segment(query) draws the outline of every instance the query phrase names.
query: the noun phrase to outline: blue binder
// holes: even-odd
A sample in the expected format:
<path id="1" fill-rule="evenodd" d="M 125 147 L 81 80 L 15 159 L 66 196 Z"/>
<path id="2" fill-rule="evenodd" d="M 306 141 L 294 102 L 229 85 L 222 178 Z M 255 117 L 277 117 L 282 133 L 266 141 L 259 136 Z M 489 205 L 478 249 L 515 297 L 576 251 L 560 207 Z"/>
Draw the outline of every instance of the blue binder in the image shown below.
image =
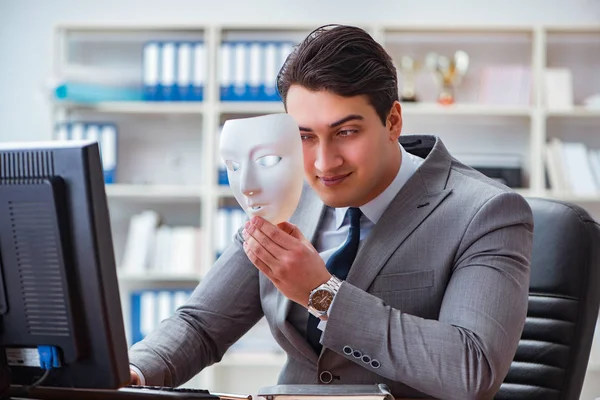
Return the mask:
<path id="1" fill-rule="evenodd" d="M 134 344 L 142 340 L 145 336 L 142 327 L 142 314 L 144 294 L 154 295 L 153 314 L 145 316 L 153 319 L 150 321 L 146 321 L 147 325 L 150 329 L 156 328 L 160 322 L 159 313 L 160 305 L 158 300 L 157 302 L 158 294 L 167 292 L 169 295 L 169 313 L 174 314 L 178 306 L 175 301 L 178 293 L 180 293 L 189 298 L 192 294 L 192 290 L 170 289 L 159 289 L 155 290 L 144 290 L 131 292 L 130 297 L 130 303 L 131 307 L 130 311 L 131 321 L 130 319 L 131 344 Z"/>
<path id="2" fill-rule="evenodd" d="M 187 99 L 190 101 L 203 101 L 204 93 L 204 87 L 206 79 L 206 51 L 204 42 L 193 42 L 193 62 L 192 70 L 193 72 L 192 77 L 191 96 Z"/>
<path id="3" fill-rule="evenodd" d="M 160 70 L 161 44 L 156 41 L 150 41 L 145 44 L 143 50 L 143 63 L 142 67 L 143 73 L 143 96 L 145 101 L 155 101 L 159 100 L 159 77 L 161 72 Z"/>
<path id="4" fill-rule="evenodd" d="M 55 128 L 57 140 L 93 140 L 98 142 L 103 169 L 105 184 L 111 184 L 116 183 L 117 178 L 118 134 L 117 126 L 113 123 L 99 122 L 66 122 L 57 124 Z"/>
<path id="5" fill-rule="evenodd" d="M 174 101 L 177 90 L 176 72 L 177 70 L 177 47 L 175 42 L 163 42 L 161 45 L 160 58 L 159 91 L 158 96 L 161 101 Z"/>

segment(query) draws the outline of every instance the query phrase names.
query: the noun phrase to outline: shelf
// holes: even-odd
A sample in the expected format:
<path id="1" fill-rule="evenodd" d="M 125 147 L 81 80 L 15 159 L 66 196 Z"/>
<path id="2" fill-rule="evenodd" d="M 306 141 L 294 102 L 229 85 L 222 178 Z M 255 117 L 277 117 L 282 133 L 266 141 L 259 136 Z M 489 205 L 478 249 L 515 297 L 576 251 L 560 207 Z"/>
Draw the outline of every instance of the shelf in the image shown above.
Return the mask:
<path id="1" fill-rule="evenodd" d="M 600 194 L 591 196 L 579 196 L 572 194 L 556 194 L 548 193 L 550 194 L 540 196 L 538 197 L 542 197 L 555 200 L 578 204 L 585 203 L 591 203 L 600 204 Z"/>
<path id="2" fill-rule="evenodd" d="M 118 278 L 119 282 L 126 283 L 150 283 L 154 282 L 161 283 L 182 283 L 180 282 L 188 283 L 200 283 L 200 277 L 195 275 L 183 275 L 171 274 L 155 273 L 149 272 L 145 275 L 137 274 L 133 274 L 119 273 Z"/>
<path id="3" fill-rule="evenodd" d="M 547 111 L 546 113 L 547 117 L 575 117 L 580 118 L 591 117 L 600 118 L 600 108 L 596 109 L 590 109 L 583 107 L 579 106 L 574 108 L 570 110 L 554 111 Z"/>
<path id="4" fill-rule="evenodd" d="M 229 185 L 217 185 L 216 188 L 217 197 L 224 198 L 230 198 L 234 197 L 233 193 Z"/>
<path id="5" fill-rule="evenodd" d="M 596 203 L 600 204 L 600 192 L 596 195 L 588 196 L 581 196 L 570 193 L 555 193 L 549 190 L 541 191 L 533 191 L 535 190 L 524 191 L 516 190 L 524 196 L 533 197 L 544 198 L 554 200 L 562 201 L 572 203 Z"/>
<path id="6" fill-rule="evenodd" d="M 443 105 L 435 103 L 402 103 L 402 113 L 405 115 L 444 115 L 467 116 L 489 116 L 512 117 L 529 117 L 532 113 L 532 108 L 525 106 L 504 106 L 473 104 L 463 104 Z"/>
<path id="7" fill-rule="evenodd" d="M 222 359 L 223 360 L 214 366 L 231 367 L 279 367 L 283 366 L 286 361 L 286 356 L 284 353 L 262 352 L 252 353 L 234 352 L 225 355 Z"/>
<path id="8" fill-rule="evenodd" d="M 222 114 L 262 114 L 281 113 L 285 112 L 282 102 L 262 102 L 258 101 L 254 102 L 237 102 L 233 101 L 231 102 L 220 102 L 218 105 L 218 111 Z"/>
<path id="9" fill-rule="evenodd" d="M 142 101 L 138 102 L 110 102 L 88 103 L 82 103 L 62 102 L 58 101 L 54 103 L 56 107 L 72 110 L 84 110 L 96 112 L 109 113 L 147 114 L 203 114 L 205 105 L 201 102 L 147 102 Z"/>
<path id="10" fill-rule="evenodd" d="M 512 189 L 517 193 L 518 193 L 524 197 L 531 197 L 544 198 L 554 200 L 563 201 L 571 203 L 596 203 L 600 204 L 600 194 L 593 196 L 580 196 L 569 193 L 554 193 L 549 190 L 542 191 L 538 191 L 530 189 Z"/>
<path id="11" fill-rule="evenodd" d="M 203 186 L 166 185 L 138 185 L 116 184 L 110 184 L 105 186 L 108 199 L 134 200 L 165 201 L 184 201 L 199 202 L 205 190 Z"/>

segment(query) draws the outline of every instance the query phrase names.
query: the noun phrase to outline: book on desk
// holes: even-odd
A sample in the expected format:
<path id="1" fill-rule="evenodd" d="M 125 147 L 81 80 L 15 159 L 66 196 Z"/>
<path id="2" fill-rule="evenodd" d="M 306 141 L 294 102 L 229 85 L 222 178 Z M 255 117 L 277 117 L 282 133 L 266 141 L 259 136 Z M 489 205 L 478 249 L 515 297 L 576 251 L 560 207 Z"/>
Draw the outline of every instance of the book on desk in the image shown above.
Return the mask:
<path id="1" fill-rule="evenodd" d="M 348 399 L 359 400 L 395 400 L 389 389 L 385 384 L 374 384 L 370 385 L 278 385 L 259 388 L 258 397 L 267 400 L 302 400 L 327 398 L 329 400 L 344 400 Z"/>

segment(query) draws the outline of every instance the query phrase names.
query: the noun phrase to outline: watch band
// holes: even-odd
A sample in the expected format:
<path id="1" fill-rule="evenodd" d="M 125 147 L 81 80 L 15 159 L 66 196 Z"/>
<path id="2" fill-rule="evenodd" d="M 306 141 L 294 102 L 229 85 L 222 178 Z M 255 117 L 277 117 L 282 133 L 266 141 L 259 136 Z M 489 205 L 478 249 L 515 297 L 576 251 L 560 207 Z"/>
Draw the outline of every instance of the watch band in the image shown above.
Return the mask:
<path id="1" fill-rule="evenodd" d="M 321 290 L 327 290 L 332 294 L 334 299 L 341 286 L 342 280 L 333 275 L 326 283 L 325 283 L 312 290 L 309 296 L 308 307 L 308 311 L 314 316 L 318 318 L 323 319 L 322 317 L 326 317 L 328 310 L 322 312 L 315 309 L 311 304 L 311 299 L 314 292 Z"/>

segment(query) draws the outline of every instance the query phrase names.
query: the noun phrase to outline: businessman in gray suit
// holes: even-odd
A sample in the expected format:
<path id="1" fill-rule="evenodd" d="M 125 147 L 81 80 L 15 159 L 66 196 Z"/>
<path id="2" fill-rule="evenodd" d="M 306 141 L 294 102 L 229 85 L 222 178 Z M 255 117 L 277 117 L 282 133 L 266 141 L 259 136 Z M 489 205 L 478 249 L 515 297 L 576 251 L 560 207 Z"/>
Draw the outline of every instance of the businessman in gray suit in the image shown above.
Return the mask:
<path id="1" fill-rule="evenodd" d="M 205 367 L 220 361 L 226 350 L 264 316 L 276 340 L 289 356 L 278 380 L 282 384 L 353 384 L 386 383 L 397 398 L 492 399 L 505 377 L 516 350 L 526 315 L 533 226 L 531 210 L 521 196 L 452 158 L 439 138 L 432 136 L 401 136 L 402 120 L 395 69 L 387 52 L 365 32 L 355 27 L 337 26 L 317 29 L 290 55 L 278 77 L 278 87 L 288 113 L 298 122 L 302 139 L 306 185 L 299 206 L 290 221 L 275 226 L 258 217 L 247 222 L 183 307 L 129 351 L 134 382 L 155 385 L 181 385 Z"/>

